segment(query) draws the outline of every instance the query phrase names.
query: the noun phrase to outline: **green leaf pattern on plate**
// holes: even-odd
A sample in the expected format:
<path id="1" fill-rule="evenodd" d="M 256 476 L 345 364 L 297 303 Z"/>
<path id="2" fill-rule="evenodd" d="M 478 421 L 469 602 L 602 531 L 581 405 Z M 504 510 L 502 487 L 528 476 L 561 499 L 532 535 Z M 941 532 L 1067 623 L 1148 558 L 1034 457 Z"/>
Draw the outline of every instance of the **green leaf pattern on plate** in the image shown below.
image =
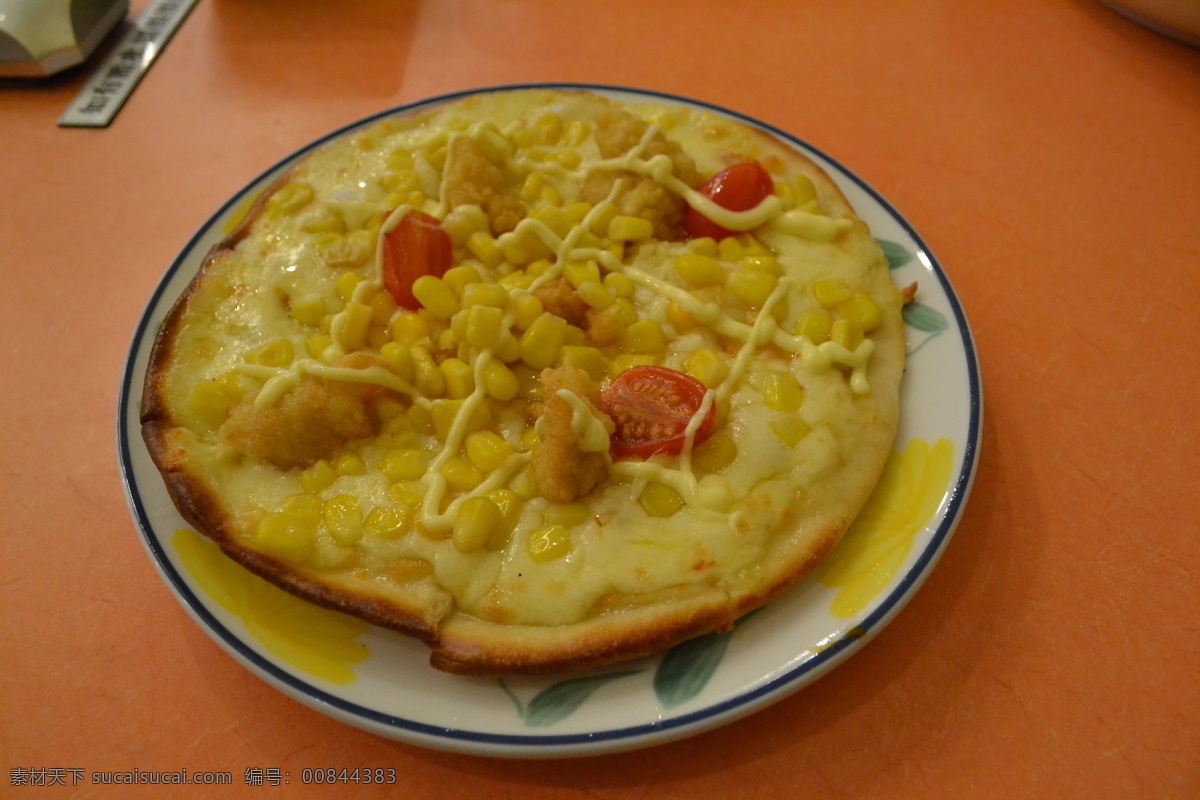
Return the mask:
<path id="1" fill-rule="evenodd" d="M 913 258 L 912 254 L 903 246 L 892 241 L 878 239 L 876 240 L 883 251 L 889 265 L 889 269 L 895 269 L 905 265 Z"/>
<path id="2" fill-rule="evenodd" d="M 682 643 L 664 654 L 655 671 L 653 682 L 656 697 L 665 710 L 687 703 L 703 691 L 721 664 L 735 631 L 707 634 Z M 526 707 L 502 679 L 498 683 L 528 727 L 542 727 L 552 725 L 571 715 L 598 689 L 611 681 L 639 672 L 635 670 L 572 678 L 554 684 L 538 693 Z M 904 324 L 927 335 L 908 355 L 913 354 L 950 327 L 943 313 L 915 301 L 902 309 Z M 913 254 L 903 245 L 887 240 L 877 240 L 892 271 L 913 261 Z"/>
<path id="3" fill-rule="evenodd" d="M 502 689 L 517 706 L 518 714 L 524 718 L 527 727 L 542 727 L 554 724 L 575 712 L 596 690 L 617 679 L 638 673 L 641 670 L 627 670 L 568 679 L 554 684 L 538 693 L 526 707 L 522 707 L 520 700 L 502 679 L 498 682 Z"/>
<path id="4" fill-rule="evenodd" d="M 695 697 L 707 684 L 721 662 L 733 633 L 729 631 L 721 633 L 710 633 L 682 643 L 665 654 L 656 670 L 653 683 L 655 694 L 664 708 L 673 708 Z"/>

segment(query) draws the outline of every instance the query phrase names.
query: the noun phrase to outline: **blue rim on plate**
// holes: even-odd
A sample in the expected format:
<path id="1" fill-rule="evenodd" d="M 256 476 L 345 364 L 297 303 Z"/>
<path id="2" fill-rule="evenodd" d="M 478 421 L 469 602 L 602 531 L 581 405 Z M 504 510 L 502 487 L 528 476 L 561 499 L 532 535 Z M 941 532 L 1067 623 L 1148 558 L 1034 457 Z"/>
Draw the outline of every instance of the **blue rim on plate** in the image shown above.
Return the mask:
<path id="1" fill-rule="evenodd" d="M 153 292 L 135 330 L 120 387 L 117 428 L 120 468 L 128 505 L 155 567 L 187 612 L 230 655 L 272 686 L 324 714 L 379 735 L 434 749 L 507 757 L 547 757 L 592 754 L 634 749 L 682 738 L 746 716 L 815 681 L 862 647 L 898 613 L 925 579 L 948 544 L 969 495 L 977 461 L 983 409 L 977 357 L 965 315 L 947 277 L 915 230 L 870 186 L 826 154 L 778 128 L 719 106 L 661 92 L 593 84 L 542 83 L 488 87 L 442 95 L 384 111 L 335 130 L 274 164 L 227 201 L 187 242 Z M 406 114 L 475 94 L 528 88 L 590 91 L 619 99 L 660 101 L 703 108 L 765 130 L 814 159 L 835 180 L 880 241 L 900 284 L 919 279 L 922 302 L 908 320 L 910 333 L 922 339 L 910 355 L 936 339 L 930 350 L 910 361 L 902 390 L 901 431 L 896 436 L 933 434 L 953 442 L 953 467 L 943 495 L 904 565 L 892 581 L 861 613 L 828 630 L 818 641 L 798 642 L 789 653 L 772 655 L 765 664 L 731 650 L 719 668 L 731 674 L 731 685 L 673 708 L 635 701 L 650 688 L 633 684 L 626 691 L 640 712 L 606 714 L 605 723 L 562 728 L 521 726 L 493 709 L 490 717 L 465 723 L 452 713 L 440 720 L 437 713 L 409 714 L 386 702 L 350 696 L 337 687 L 293 668 L 260 649 L 216 603 L 186 577 L 171 546 L 174 510 L 140 438 L 139 406 L 146 360 L 159 324 L 219 236 L 220 225 L 287 165 L 332 139 L 386 117 Z M 491 688 L 507 697 L 495 701 L 522 718 L 527 710 L 509 687 L 502 683 Z M 926 390 L 941 403 L 936 421 L 910 397 Z M 452 676 L 410 677 L 393 679 L 398 693 L 406 681 L 470 681 Z M 579 702 L 594 688 L 591 684 L 575 693 Z M 790 622 L 767 621 L 763 625 L 787 626 Z M 764 616 L 783 599 L 757 613 Z M 825 590 L 813 585 L 813 597 Z"/>

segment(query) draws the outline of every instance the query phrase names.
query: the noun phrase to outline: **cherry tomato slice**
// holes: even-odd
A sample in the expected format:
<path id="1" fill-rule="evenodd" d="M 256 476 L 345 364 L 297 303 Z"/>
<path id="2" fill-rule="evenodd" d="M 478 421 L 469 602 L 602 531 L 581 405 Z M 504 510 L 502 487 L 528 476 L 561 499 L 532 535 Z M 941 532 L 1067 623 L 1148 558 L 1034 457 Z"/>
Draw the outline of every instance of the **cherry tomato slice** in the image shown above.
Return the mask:
<path id="1" fill-rule="evenodd" d="M 758 162 L 746 162 L 733 165 L 718 173 L 700 188 L 700 192 L 723 208 L 733 211 L 744 211 L 754 208 L 764 199 L 774 193 L 774 181 Z M 709 237 L 719 240 L 737 233 L 719 225 L 689 206 L 685 215 L 685 228 L 689 238 Z"/>
<path id="2" fill-rule="evenodd" d="M 385 287 L 399 306 L 409 310 L 419 310 L 420 304 L 413 295 L 411 287 L 414 281 L 425 275 L 441 276 L 450 268 L 452 260 L 452 245 L 449 235 L 442 229 L 440 221 L 434 217 L 419 211 L 409 211 L 394 228 L 384 235 L 382 243 L 382 276 Z"/>
<path id="3" fill-rule="evenodd" d="M 611 438 L 611 452 L 615 457 L 629 456 L 648 457 L 656 453 L 679 453 L 684 446 L 686 426 L 701 406 L 706 392 L 704 384 L 688 375 L 668 368 L 653 366 L 635 366 L 621 373 L 601 395 L 605 410 L 617 426 Z M 713 426 L 713 410 L 711 406 L 695 433 L 694 444 L 698 444 L 707 438 Z"/>

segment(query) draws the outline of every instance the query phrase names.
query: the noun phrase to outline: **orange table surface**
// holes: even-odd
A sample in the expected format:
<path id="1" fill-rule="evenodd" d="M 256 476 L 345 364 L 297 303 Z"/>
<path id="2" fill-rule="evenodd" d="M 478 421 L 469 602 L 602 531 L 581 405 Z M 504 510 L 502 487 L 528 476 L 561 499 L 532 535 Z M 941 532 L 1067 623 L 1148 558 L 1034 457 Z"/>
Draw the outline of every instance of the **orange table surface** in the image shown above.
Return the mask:
<path id="1" fill-rule="evenodd" d="M 5 360 L 0 519 L 0 796 L 300 796 L 305 786 L 241 786 L 246 768 L 395 767 L 392 797 L 517 797 L 1200 798 L 1200 420 L 1200 51 L 1139 27 L 1096 2 L 639 2 L 202 0 L 107 130 L 60 129 L 55 123 L 87 78 L 86 68 L 43 83 L 15 82 L 0 87 L 0 271 L 0 314 Z M 651 88 L 727 106 L 792 132 L 847 165 L 895 205 L 922 236 L 953 282 L 974 329 L 987 405 L 976 481 L 956 536 L 923 588 L 885 631 L 832 673 L 770 708 L 716 730 L 640 752 L 551 761 L 503 760 L 430 751 L 358 731 L 285 697 L 233 661 L 189 618 L 153 568 L 125 505 L 114 442 L 118 383 L 134 327 L 158 279 L 197 227 L 250 178 L 302 145 L 346 123 L 410 100 L 478 86 L 535 81 L 575 81 Z M 94 786 L 86 779 L 94 770 L 230 770 L 233 789 Z M 69 788 L 13 786 L 24 769 L 83 769 L 85 780 Z M 312 796 L 356 796 L 373 788 L 308 786 Z"/>

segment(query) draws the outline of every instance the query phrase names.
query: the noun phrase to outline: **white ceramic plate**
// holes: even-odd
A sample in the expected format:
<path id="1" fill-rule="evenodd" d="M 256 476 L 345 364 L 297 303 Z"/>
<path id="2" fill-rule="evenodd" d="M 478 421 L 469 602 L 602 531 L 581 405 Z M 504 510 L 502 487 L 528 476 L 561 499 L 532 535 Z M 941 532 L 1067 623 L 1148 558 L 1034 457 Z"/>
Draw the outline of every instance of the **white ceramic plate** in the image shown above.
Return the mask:
<path id="1" fill-rule="evenodd" d="M 851 531 L 825 568 L 724 635 L 709 635 L 658 657 L 579 678 L 478 679 L 445 675 L 428 667 L 426 647 L 399 635 L 303 604 L 237 567 L 187 527 L 174 508 L 141 440 L 138 421 L 142 382 L 153 338 L 166 313 L 247 202 L 287 166 L 324 141 L 389 115 L 399 115 L 460 98 L 471 92 L 434 98 L 388 111 L 329 134 L 261 174 L 215 213 L 189 241 L 157 287 L 137 327 L 123 376 L 118 414 L 120 461 L 129 507 L 154 564 L 186 610 L 221 647 L 270 685 L 331 717 L 381 735 L 432 748 L 508 757 L 540 757 L 603 753 L 644 747 L 694 734 L 750 714 L 815 681 L 859 649 L 892 619 L 923 582 L 946 546 L 967 499 L 977 459 L 982 411 L 980 377 L 968 325 L 948 280 L 916 233 L 884 199 L 837 162 L 785 132 L 735 113 L 677 97 L 613 87 L 553 85 L 557 88 L 585 88 L 629 102 L 649 99 L 702 106 L 768 130 L 815 160 L 834 178 L 885 249 L 898 286 L 919 282 L 917 303 L 906 308 L 910 359 L 902 391 L 902 414 L 891 469 L 898 478 L 874 502 L 873 522 Z"/>

